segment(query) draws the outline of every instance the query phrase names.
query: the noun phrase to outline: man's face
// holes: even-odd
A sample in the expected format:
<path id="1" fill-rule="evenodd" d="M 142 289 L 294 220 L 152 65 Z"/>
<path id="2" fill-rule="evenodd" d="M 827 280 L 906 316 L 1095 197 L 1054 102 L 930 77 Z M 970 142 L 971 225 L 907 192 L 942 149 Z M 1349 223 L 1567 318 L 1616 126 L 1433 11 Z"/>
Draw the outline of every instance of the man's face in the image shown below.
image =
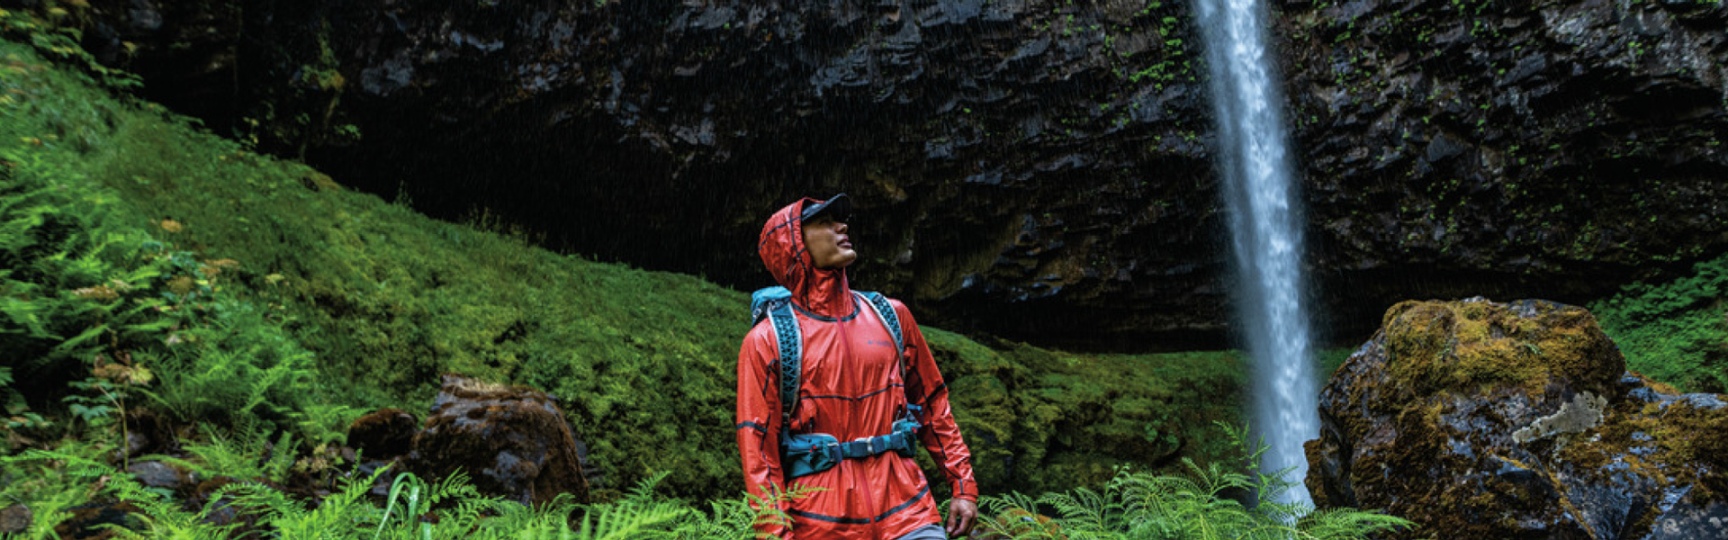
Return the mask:
<path id="1" fill-rule="evenodd" d="M 853 250 L 850 238 L 847 234 L 848 228 L 846 222 L 836 221 L 829 216 L 823 215 L 814 218 L 803 224 L 803 239 L 806 247 L 812 255 L 816 267 L 825 269 L 844 268 L 857 260 L 857 253 Z"/>

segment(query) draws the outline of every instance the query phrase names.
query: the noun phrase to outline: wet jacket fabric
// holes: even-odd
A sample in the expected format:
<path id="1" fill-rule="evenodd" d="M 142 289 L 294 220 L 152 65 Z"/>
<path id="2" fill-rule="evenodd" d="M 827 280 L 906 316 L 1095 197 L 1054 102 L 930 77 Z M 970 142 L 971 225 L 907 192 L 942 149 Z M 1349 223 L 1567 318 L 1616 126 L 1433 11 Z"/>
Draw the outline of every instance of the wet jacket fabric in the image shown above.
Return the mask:
<path id="1" fill-rule="evenodd" d="M 976 500 L 977 492 L 968 451 L 952 415 L 947 390 L 928 347 L 909 310 L 901 302 L 890 300 L 904 328 L 905 359 L 897 358 L 893 338 L 864 299 L 850 290 L 844 269 L 817 269 L 803 243 L 800 214 L 804 204 L 820 202 L 807 198 L 780 210 L 769 220 L 760 237 L 759 254 L 781 285 L 790 290 L 804 343 L 800 397 L 790 421 L 790 433 L 827 433 L 843 442 L 890 433 L 908 399 L 921 407 L 919 439 L 943 471 L 956 499 Z M 929 484 L 914 459 L 889 452 L 861 459 L 845 459 L 832 469 L 794 479 L 792 484 L 821 490 L 781 504 L 792 519 L 791 531 L 765 524 L 762 532 L 800 539 L 892 539 L 941 520 Z M 780 460 L 781 405 L 777 342 L 770 322 L 765 319 L 751 330 L 742 344 L 738 365 L 737 435 L 747 489 L 758 498 L 784 492 L 785 479 Z"/>

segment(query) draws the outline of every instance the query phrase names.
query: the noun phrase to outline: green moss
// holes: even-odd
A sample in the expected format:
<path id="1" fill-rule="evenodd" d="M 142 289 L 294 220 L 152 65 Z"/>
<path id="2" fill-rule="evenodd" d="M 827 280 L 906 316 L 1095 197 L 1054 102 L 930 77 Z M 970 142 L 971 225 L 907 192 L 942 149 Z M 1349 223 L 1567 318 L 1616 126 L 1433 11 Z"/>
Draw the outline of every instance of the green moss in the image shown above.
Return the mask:
<path id="1" fill-rule="evenodd" d="M 1566 463 L 1580 471 L 1607 470 L 1622 466 L 1631 472 L 1654 480 L 1663 486 L 1691 485 L 1690 498 L 1699 505 L 1728 496 L 1728 480 L 1713 472 L 1728 467 L 1728 441 L 1719 435 L 1728 431 L 1728 409 L 1700 407 L 1685 399 L 1664 402 L 1660 400 L 1648 402 L 1637 399 L 1622 399 L 1613 406 L 1609 422 L 1559 448 Z M 1674 396 L 1678 392 L 1663 384 L 1645 379 L 1643 383 L 1658 393 Z"/>
<path id="2" fill-rule="evenodd" d="M 1665 282 L 1627 285 L 1616 295 L 1590 304 L 1590 309 L 1601 320 L 1604 331 L 1618 343 L 1630 369 L 1690 392 L 1728 392 L 1728 253 L 1695 265 L 1690 274 Z"/>
<path id="3" fill-rule="evenodd" d="M 1387 312 L 1383 325 L 1390 357 L 1389 370 L 1396 384 L 1421 396 L 1445 390 L 1464 391 L 1486 384 L 1505 383 L 1516 385 L 1536 396 L 1551 382 L 1562 379 L 1581 385 L 1577 387 L 1607 395 L 1609 386 L 1621 373 L 1624 365 L 1612 342 L 1599 330 L 1592 316 L 1582 308 L 1540 303 L 1532 304 L 1533 316 L 1524 317 L 1507 306 L 1469 300 L 1458 302 L 1405 301 Z"/>
<path id="4" fill-rule="evenodd" d="M 1233 458 L 1231 444 L 1217 436 L 1213 421 L 1241 422 L 1237 390 L 1245 381 L 1240 357 L 1234 351 L 1148 355 L 1093 355 L 1066 353 L 1014 343 L 993 350 L 966 338 L 936 329 L 926 329 L 926 336 L 949 383 L 957 415 L 974 452 L 974 467 L 985 491 L 1016 490 L 1058 490 L 1107 481 L 1117 465 L 1131 465 L 1150 470 L 1173 470 L 1182 456 L 1207 464 Z"/>

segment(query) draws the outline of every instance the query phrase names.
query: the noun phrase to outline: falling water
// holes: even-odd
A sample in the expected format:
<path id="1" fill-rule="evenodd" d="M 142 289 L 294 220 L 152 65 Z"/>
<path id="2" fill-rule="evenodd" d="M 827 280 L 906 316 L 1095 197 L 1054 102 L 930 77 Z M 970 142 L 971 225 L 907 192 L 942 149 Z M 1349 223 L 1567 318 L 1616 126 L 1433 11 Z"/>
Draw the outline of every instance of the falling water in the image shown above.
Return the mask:
<path id="1" fill-rule="evenodd" d="M 1239 308 L 1253 365 L 1254 426 L 1270 448 L 1262 457 L 1261 470 L 1267 472 L 1295 468 L 1287 478 L 1296 483 L 1283 502 L 1311 503 L 1310 495 L 1300 482 L 1308 469 L 1301 444 L 1318 435 L 1317 399 L 1308 323 L 1303 305 L 1304 289 L 1301 271 L 1302 244 L 1299 209 L 1296 205 L 1274 61 L 1265 48 L 1265 9 L 1254 0 L 1198 0 L 1196 5 L 1207 51 L 1219 143 L 1218 153 L 1240 282 Z"/>

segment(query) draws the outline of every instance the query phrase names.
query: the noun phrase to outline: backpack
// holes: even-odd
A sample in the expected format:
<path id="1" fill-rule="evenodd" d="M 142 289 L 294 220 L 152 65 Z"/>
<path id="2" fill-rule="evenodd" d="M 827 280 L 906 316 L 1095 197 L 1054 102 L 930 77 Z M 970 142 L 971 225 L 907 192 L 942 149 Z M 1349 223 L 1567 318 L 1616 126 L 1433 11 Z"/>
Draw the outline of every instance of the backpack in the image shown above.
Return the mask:
<path id="1" fill-rule="evenodd" d="M 841 459 L 870 457 L 892 450 L 910 458 L 914 453 L 917 430 L 921 427 L 914 418 L 919 409 L 908 397 L 906 414 L 894 423 L 891 433 L 842 443 L 832 435 L 817 433 L 788 435 L 791 415 L 796 406 L 801 385 L 802 334 L 793 310 L 790 290 L 777 286 L 758 290 L 752 294 L 752 313 L 753 325 L 768 318 L 774 331 L 778 349 L 782 426 L 780 432 L 783 468 L 788 479 L 815 473 L 834 467 Z M 892 337 L 899 362 L 904 362 L 904 340 L 897 314 L 885 296 L 877 292 L 853 291 L 855 298 L 861 298 L 873 309 Z"/>

